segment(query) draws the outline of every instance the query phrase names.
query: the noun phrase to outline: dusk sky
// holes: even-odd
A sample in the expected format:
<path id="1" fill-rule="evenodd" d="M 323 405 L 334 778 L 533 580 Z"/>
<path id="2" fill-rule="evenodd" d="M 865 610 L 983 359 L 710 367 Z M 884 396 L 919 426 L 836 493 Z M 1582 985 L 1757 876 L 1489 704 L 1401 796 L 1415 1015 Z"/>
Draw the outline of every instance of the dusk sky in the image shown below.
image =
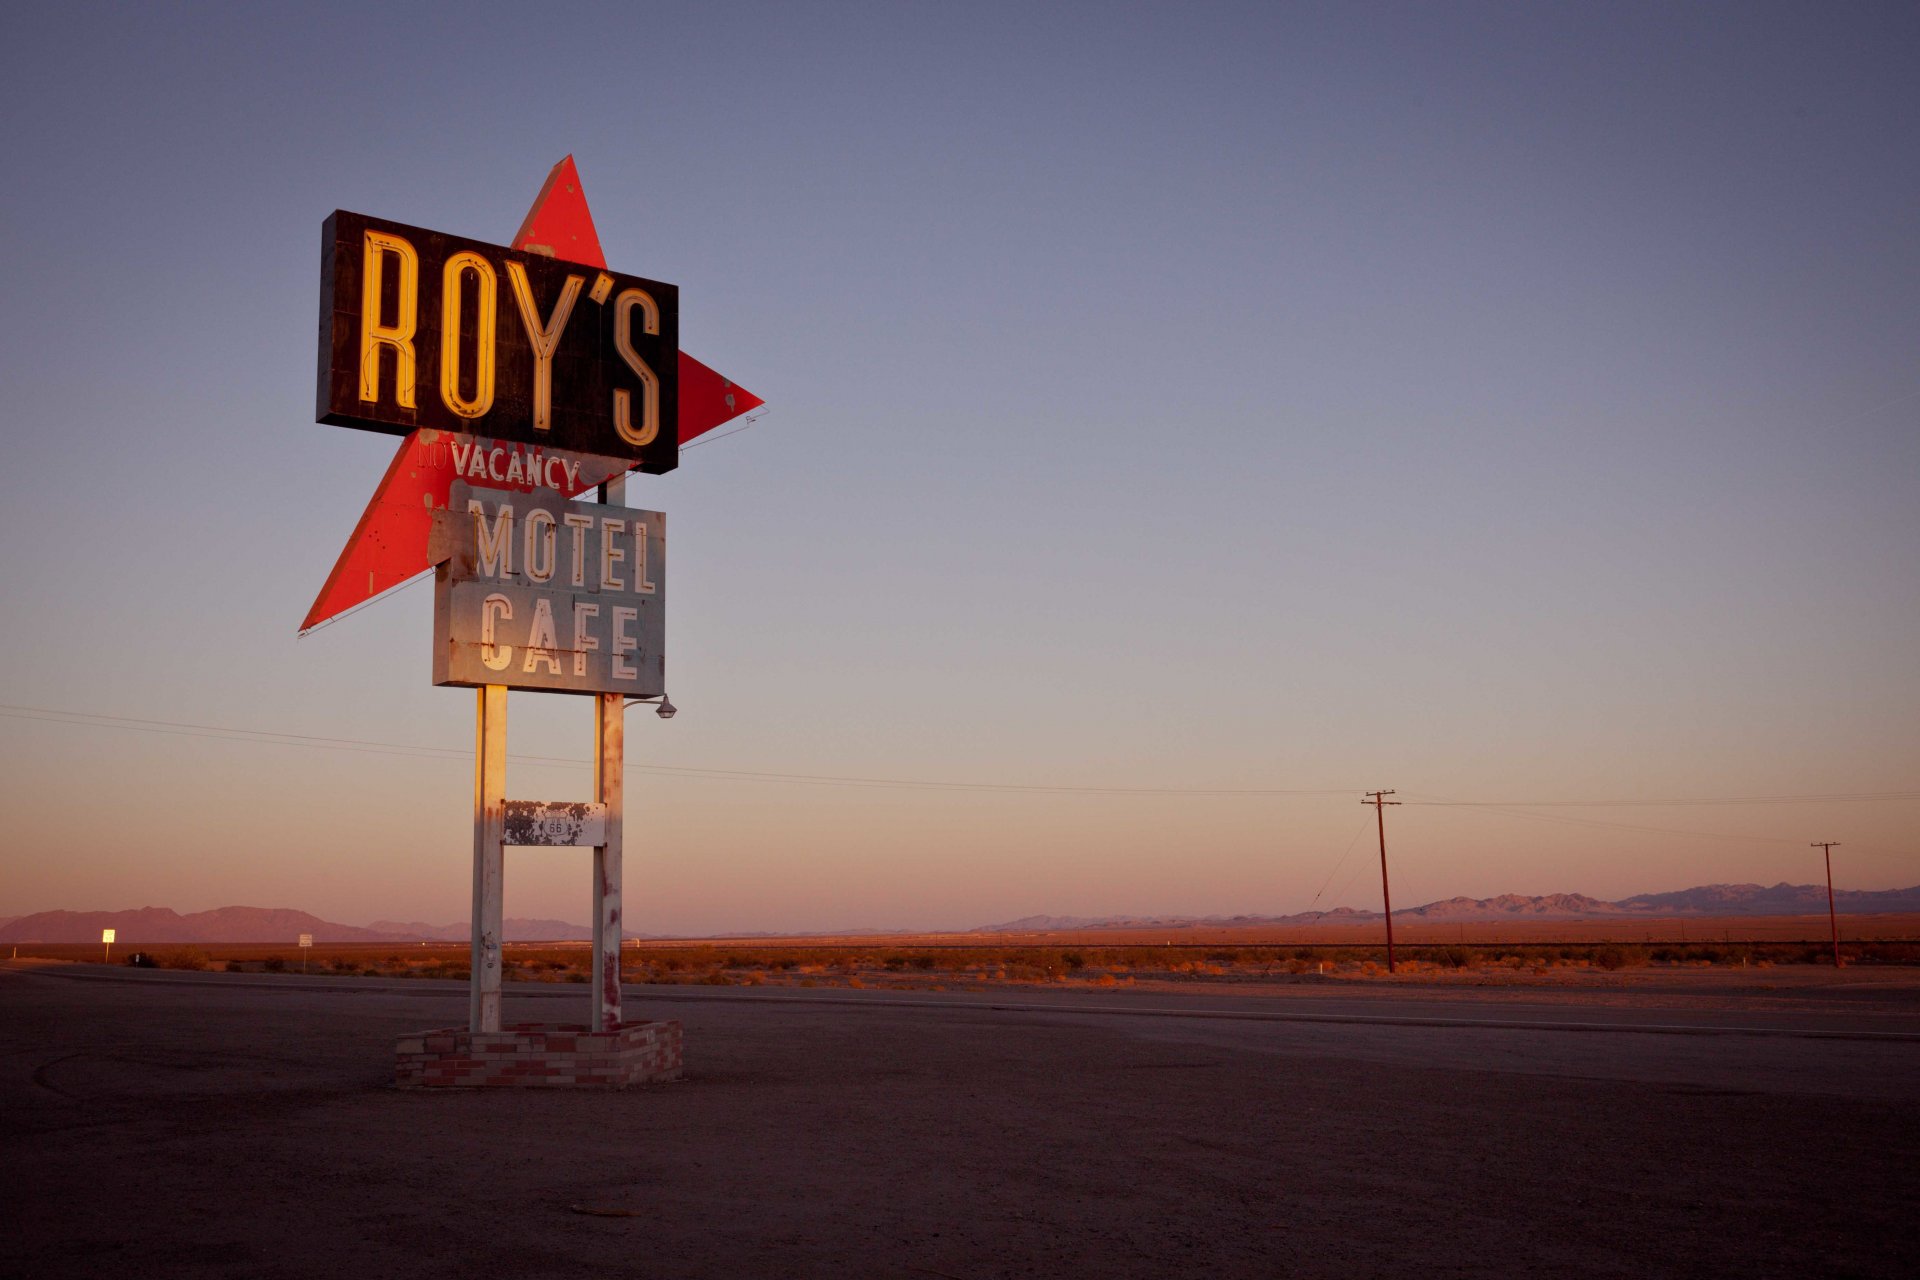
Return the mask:
<path id="1" fill-rule="evenodd" d="M 302 640 L 295 631 L 399 441 L 313 422 L 320 223 L 336 207 L 502 244 L 559 158 L 574 154 L 612 268 L 679 284 L 683 348 L 768 400 L 765 416 L 628 491 L 670 517 L 669 722 L 628 713 L 627 926 L 633 932 L 969 927 L 1032 913 L 1272 913 L 1380 903 L 1368 789 L 1398 789 L 1387 823 L 1396 905 L 1511 891 L 1616 897 L 1714 882 L 1818 882 L 1827 839 L 1841 888 L 1920 884 L 1920 7 L 1885 5 L 977 4 L 21 7 L 1 51 L 8 281 L 0 298 L 0 562 L 6 641 L 0 677 L 0 912 L 289 905 L 341 922 L 468 917 L 474 694 L 430 685 L 431 588 L 414 585 Z M 590 700 L 513 694 L 509 796 L 587 798 Z M 506 914 L 588 919 L 588 854 L 509 852 Z"/>

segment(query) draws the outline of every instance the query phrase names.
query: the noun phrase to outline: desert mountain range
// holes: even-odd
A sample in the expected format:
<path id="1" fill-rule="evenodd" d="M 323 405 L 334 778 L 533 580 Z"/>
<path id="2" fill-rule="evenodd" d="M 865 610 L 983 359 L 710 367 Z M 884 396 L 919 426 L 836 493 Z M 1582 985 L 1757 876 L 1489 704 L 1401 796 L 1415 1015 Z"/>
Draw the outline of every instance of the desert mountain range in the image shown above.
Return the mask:
<path id="1" fill-rule="evenodd" d="M 293 945 L 301 933 L 311 933 L 317 943 L 466 941 L 470 931 L 465 922 L 444 925 L 380 920 L 363 927 L 339 924 L 293 909 L 234 906 L 187 914 L 157 907 L 118 911 L 52 911 L 0 919 L 0 943 L 97 943 L 104 928 L 115 928 L 120 943 L 264 943 Z M 1826 910 L 1825 886 L 1780 884 L 1710 885 L 1607 902 L 1580 894 L 1506 895 L 1482 899 L 1458 897 L 1394 911 L 1396 918 L 1445 923 L 1518 919 L 1561 920 L 1625 917 L 1645 919 L 1818 914 Z M 1037 915 L 977 928 L 974 933 L 1021 933 L 1112 928 L 1362 923 L 1381 919 L 1381 912 L 1343 908 L 1286 915 L 1124 916 L 1089 917 Z M 1877 891 L 1837 890 L 1836 910 L 1849 915 L 1920 912 L 1920 887 Z M 510 918 L 503 922 L 507 942 L 587 940 L 592 935 L 589 927 L 555 920 Z"/>
<path id="2" fill-rule="evenodd" d="M 376 921 L 365 927 L 337 924 L 297 909 L 234 906 L 183 915 L 161 906 L 119 911 L 49 911 L 5 920 L 0 926 L 0 942 L 25 943 L 99 942 L 103 928 L 115 928 L 120 943 L 263 943 L 295 945 L 300 934 L 311 933 L 316 943 L 463 941 L 469 937 L 468 923 L 435 926 L 419 922 Z M 506 941 L 554 941 L 590 939 L 592 930 L 584 926 L 551 920 L 508 918 L 503 922 Z"/>
<path id="3" fill-rule="evenodd" d="M 1718 884 L 1605 902 L 1582 894 L 1506 895 L 1482 899 L 1456 897 L 1395 911 L 1395 918 L 1443 922 L 1469 922 L 1520 919 L 1568 920 L 1625 917 L 1646 919 L 1823 914 L 1827 909 L 1826 889 L 1820 885 L 1794 885 L 1783 882 L 1771 886 Z M 1359 923 L 1381 919 L 1381 912 L 1343 908 L 1278 916 L 1127 916 L 1083 917 L 1038 915 L 976 929 L 985 934 L 1145 927 L 1279 925 Z M 1877 891 L 1835 890 L 1834 903 L 1837 912 L 1848 915 L 1920 912 L 1920 885 L 1909 888 Z"/>

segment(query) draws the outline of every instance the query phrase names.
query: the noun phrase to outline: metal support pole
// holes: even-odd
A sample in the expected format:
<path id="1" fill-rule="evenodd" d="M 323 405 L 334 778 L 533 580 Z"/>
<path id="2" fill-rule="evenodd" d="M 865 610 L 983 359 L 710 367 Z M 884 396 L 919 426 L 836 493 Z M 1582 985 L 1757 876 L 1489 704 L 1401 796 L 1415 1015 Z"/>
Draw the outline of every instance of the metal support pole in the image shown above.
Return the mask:
<path id="1" fill-rule="evenodd" d="M 1384 805 L 1401 803 L 1396 801 L 1386 801 L 1383 797 L 1396 793 L 1390 790 L 1367 793 L 1368 798 L 1362 803 L 1370 803 L 1376 808 L 1383 887 L 1383 913 L 1385 922 L 1387 953 L 1387 966 L 1390 974 L 1394 973 L 1396 968 L 1389 884 L 1384 833 Z"/>
<path id="2" fill-rule="evenodd" d="M 592 986 L 595 994 L 591 1026 L 601 1030 L 614 1030 L 622 1023 L 621 974 L 623 859 L 624 695 L 616 693 L 595 695 L 595 801 L 606 806 L 606 844 L 594 847 Z M 624 505 L 626 481 L 623 474 L 600 486 L 599 499 L 603 504 Z"/>
<path id="3" fill-rule="evenodd" d="M 615 693 L 596 695 L 595 801 L 606 806 L 606 844 L 594 848 L 593 961 L 594 1016 L 592 1025 L 601 1030 L 615 1030 L 621 1023 L 622 847 L 624 696 Z"/>
<path id="4" fill-rule="evenodd" d="M 1827 893 L 1829 904 L 1830 930 L 1833 962 L 1836 969 L 1843 966 L 1839 946 L 1831 867 L 1831 848 L 1837 846 L 1839 842 L 1811 842 L 1810 847 L 1822 847 L 1825 859 Z"/>
<path id="5" fill-rule="evenodd" d="M 471 933 L 469 1026 L 472 1032 L 498 1032 L 502 1027 L 501 1002 L 504 875 L 506 733 L 507 687 L 489 684 L 477 690 L 473 895 Z"/>

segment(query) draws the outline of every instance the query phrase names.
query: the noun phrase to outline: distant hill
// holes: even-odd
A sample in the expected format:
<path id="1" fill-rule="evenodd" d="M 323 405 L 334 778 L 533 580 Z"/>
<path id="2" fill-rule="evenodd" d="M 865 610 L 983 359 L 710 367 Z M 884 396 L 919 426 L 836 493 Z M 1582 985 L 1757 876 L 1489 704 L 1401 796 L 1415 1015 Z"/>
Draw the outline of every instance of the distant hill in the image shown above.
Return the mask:
<path id="1" fill-rule="evenodd" d="M 1555 894 L 1536 896 L 1505 894 L 1490 899 L 1452 898 L 1409 909 L 1405 914 L 1425 919 L 1466 921 L 1517 917 L 1570 919 L 1623 914 L 1623 909 L 1617 904 L 1595 899 L 1581 894 Z"/>
<path id="2" fill-rule="evenodd" d="M 1704 886 L 1667 893 L 1639 895 L 1615 904 L 1630 911 L 1666 914 L 1737 915 L 1782 915 L 1822 913 L 1827 909 L 1826 892 L 1824 885 L 1794 885 L 1783 882 L 1768 887 L 1753 884 Z M 1848 914 L 1920 911 L 1920 887 L 1905 889 L 1878 891 L 1834 890 L 1835 910 Z"/>
<path id="3" fill-rule="evenodd" d="M 1646 894 L 1611 902 L 1579 894 L 1520 895 L 1508 894 L 1486 899 L 1457 897 L 1395 911 L 1395 917 L 1452 922 L 1494 921 L 1516 919 L 1582 919 L 1633 916 L 1642 918 L 1711 917 L 1821 914 L 1827 909 L 1825 886 L 1781 884 L 1712 885 L 1658 894 Z M 1279 916 L 1242 915 L 1180 916 L 1158 915 L 1090 917 L 1036 915 L 974 929 L 975 933 L 1022 933 L 1106 929 L 1362 923 L 1381 919 L 1381 912 L 1338 908 Z M 1911 888 L 1879 891 L 1835 890 L 1834 903 L 1837 912 L 1848 915 L 1920 912 L 1920 885 Z"/>
<path id="4" fill-rule="evenodd" d="M 118 943 L 262 943 L 296 945 L 299 934 L 311 933 L 317 943 L 464 942 L 470 933 L 466 922 L 442 925 L 381 920 L 362 928 L 330 922 L 303 911 L 236 906 L 183 915 L 167 908 L 88 912 L 52 911 L 0 919 L 0 943 L 98 943 L 103 928 L 115 928 Z M 1483 899 L 1456 897 L 1395 911 L 1396 918 L 1443 922 L 1809 915 L 1825 913 L 1825 886 L 1781 884 L 1710 885 L 1607 902 L 1574 892 L 1533 896 L 1509 894 Z M 1036 915 L 973 929 L 973 933 L 1035 933 L 1117 929 L 1353 924 L 1379 921 L 1380 912 L 1343 907 L 1285 915 L 1119 915 L 1099 917 Z M 1835 907 L 1842 914 L 1920 913 L 1920 886 L 1882 891 L 1836 890 Z M 591 939 L 591 927 L 551 919 L 507 918 L 502 925 L 508 942 L 580 941 Z M 851 937 L 880 930 L 840 930 L 831 936 Z M 805 936 L 788 934 L 732 934 L 727 937 Z"/>
<path id="5" fill-rule="evenodd" d="M 442 926 L 381 921 L 365 928 L 329 922 L 304 911 L 236 906 L 183 915 L 167 908 L 149 907 L 134 910 L 81 912 L 49 911 L 0 921 L 0 943 L 98 943 L 103 929 L 115 928 L 118 943 L 268 943 L 294 946 L 303 932 L 312 934 L 316 943 L 465 941 L 470 933 L 467 923 Z M 591 938 L 591 929 L 565 922 L 533 919 L 508 919 L 503 923 L 506 941 L 559 941 Z"/>
<path id="6" fill-rule="evenodd" d="M 317 943 L 407 941 L 412 938 L 328 922 L 305 911 L 236 906 L 183 915 L 167 908 L 149 907 L 134 910 L 81 912 L 49 911 L 16 918 L 0 928 L 0 942 L 29 943 L 66 943 L 99 942 L 103 928 L 114 928 L 119 943 L 282 943 L 295 946 L 301 933 L 311 933 Z"/>

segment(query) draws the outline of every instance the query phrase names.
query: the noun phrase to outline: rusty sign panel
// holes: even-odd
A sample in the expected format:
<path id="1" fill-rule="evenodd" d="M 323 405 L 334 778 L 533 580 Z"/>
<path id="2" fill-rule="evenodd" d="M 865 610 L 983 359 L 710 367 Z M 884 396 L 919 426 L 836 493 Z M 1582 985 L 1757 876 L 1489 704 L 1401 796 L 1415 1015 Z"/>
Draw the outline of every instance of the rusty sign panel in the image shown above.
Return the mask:
<path id="1" fill-rule="evenodd" d="M 436 564 L 434 683 L 461 686 L 500 685 L 528 690 L 656 696 L 664 694 L 664 517 L 660 512 L 566 500 L 550 489 L 516 493 L 454 483 L 445 509 L 435 512 L 430 554 Z"/>
<path id="2" fill-rule="evenodd" d="M 678 286 L 338 210 L 323 225 L 317 409 L 318 421 L 404 435 L 425 427 L 629 460 L 643 472 L 666 472 L 677 466 L 679 430 Z"/>
<path id="3" fill-rule="evenodd" d="M 518 801 L 505 801 L 505 845 L 545 847 L 592 847 L 606 844 L 608 806 L 602 803 Z"/>

